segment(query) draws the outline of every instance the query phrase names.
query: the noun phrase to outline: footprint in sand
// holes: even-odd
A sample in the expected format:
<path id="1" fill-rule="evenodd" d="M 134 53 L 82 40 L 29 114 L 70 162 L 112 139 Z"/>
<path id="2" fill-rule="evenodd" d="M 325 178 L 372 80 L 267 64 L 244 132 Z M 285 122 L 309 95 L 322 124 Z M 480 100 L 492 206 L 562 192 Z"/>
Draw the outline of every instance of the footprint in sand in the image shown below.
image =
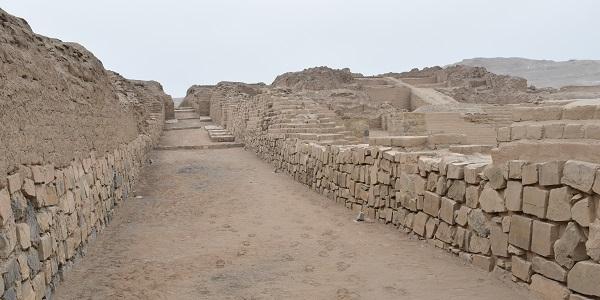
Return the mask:
<path id="1" fill-rule="evenodd" d="M 215 264 L 216 264 L 216 267 L 219 268 L 223 268 L 225 265 L 225 261 L 222 259 L 218 259 Z"/>
<path id="2" fill-rule="evenodd" d="M 345 288 L 340 288 L 342 289 L 338 289 L 336 293 L 336 298 L 339 300 L 356 300 L 361 299 L 359 294 L 357 292 L 353 291 L 351 291 Z"/>
<path id="3" fill-rule="evenodd" d="M 335 265 L 337 266 L 337 270 L 340 272 L 342 272 L 348 269 L 351 265 L 348 264 L 344 262 L 339 262 Z"/>
<path id="4" fill-rule="evenodd" d="M 317 254 L 321 257 L 328 257 L 329 255 L 330 254 L 326 251 L 321 251 Z"/>

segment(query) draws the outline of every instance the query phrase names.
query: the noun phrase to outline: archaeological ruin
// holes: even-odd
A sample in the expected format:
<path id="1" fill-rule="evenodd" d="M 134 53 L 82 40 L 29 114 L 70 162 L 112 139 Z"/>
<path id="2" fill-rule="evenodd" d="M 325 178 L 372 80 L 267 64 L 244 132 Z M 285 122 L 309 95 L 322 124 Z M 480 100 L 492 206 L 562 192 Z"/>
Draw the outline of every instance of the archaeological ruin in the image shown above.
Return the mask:
<path id="1" fill-rule="evenodd" d="M 130 80 L 105 68 L 99 60 L 84 47 L 35 34 L 25 21 L 0 10 L 0 293 L 3 299 L 502 299 L 600 299 L 600 86 L 570 86 L 559 88 L 534 88 L 523 78 L 492 73 L 481 67 L 456 65 L 369 76 L 343 69 L 319 67 L 279 75 L 271 84 L 222 81 L 215 85 L 193 85 L 178 108 L 158 82 Z"/>

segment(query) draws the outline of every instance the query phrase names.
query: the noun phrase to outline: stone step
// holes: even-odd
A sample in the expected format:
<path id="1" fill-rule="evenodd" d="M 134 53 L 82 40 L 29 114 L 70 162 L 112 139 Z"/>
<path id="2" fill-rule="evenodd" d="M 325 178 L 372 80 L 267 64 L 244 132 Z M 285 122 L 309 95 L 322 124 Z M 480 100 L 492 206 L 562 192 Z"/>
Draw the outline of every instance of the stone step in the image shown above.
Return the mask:
<path id="1" fill-rule="evenodd" d="M 179 109 L 175 109 L 174 112 L 177 113 L 191 112 L 195 112 L 195 109 L 191 108 L 181 109 L 180 107 Z"/>
<path id="2" fill-rule="evenodd" d="M 480 153 L 478 154 L 490 154 L 492 150 L 492 149 L 496 147 L 495 145 L 451 145 L 449 148 L 450 151 L 456 153 L 468 155 Z"/>
<path id="3" fill-rule="evenodd" d="M 428 136 L 385 136 L 381 137 L 369 137 L 369 144 L 372 145 L 387 146 L 408 148 L 423 147 L 427 145 L 428 141 Z"/>
<path id="4" fill-rule="evenodd" d="M 212 135 L 214 136 L 210 136 L 210 140 L 214 142 L 233 142 L 235 141 L 235 137 L 231 135 Z"/>
<path id="5" fill-rule="evenodd" d="M 600 120 L 577 121 L 569 120 L 556 120 L 554 121 L 532 122 L 523 122 L 513 123 L 511 126 L 498 129 L 498 134 L 497 138 L 499 142 L 505 142 L 521 140 L 565 139 L 585 139 L 600 140 Z"/>
<path id="6" fill-rule="evenodd" d="M 157 150 L 169 151 L 180 150 L 207 150 L 220 149 L 237 148 L 244 147 L 244 143 L 227 142 L 223 142 L 225 143 L 217 144 L 202 145 L 184 146 L 158 146 L 154 148 Z"/>
<path id="7" fill-rule="evenodd" d="M 501 164 L 511 160 L 524 160 L 534 162 L 577 160 L 595 163 L 600 163 L 600 141 L 596 140 L 576 139 L 547 139 L 543 140 L 522 140 L 500 144 L 498 148 L 493 149 L 491 153 L 494 164 Z"/>

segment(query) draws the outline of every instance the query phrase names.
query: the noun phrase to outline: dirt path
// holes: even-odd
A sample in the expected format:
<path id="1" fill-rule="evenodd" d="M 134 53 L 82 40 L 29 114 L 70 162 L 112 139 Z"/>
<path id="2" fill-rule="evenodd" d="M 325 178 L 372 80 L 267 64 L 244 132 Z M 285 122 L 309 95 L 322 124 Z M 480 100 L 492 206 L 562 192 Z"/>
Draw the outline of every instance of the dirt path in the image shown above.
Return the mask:
<path id="1" fill-rule="evenodd" d="M 354 223 L 353 213 L 310 190 L 283 174 L 276 174 L 270 166 L 241 148 L 221 150 L 191 151 L 155 151 L 152 156 L 153 163 L 145 169 L 136 193 L 144 198 L 129 200 L 118 209 L 111 223 L 87 249 L 87 255 L 70 270 L 56 292 L 56 299 L 484 299 L 527 299 L 527 294 L 513 284 L 508 285 L 452 256 L 421 241 L 412 240 L 392 227 L 374 223 Z"/>

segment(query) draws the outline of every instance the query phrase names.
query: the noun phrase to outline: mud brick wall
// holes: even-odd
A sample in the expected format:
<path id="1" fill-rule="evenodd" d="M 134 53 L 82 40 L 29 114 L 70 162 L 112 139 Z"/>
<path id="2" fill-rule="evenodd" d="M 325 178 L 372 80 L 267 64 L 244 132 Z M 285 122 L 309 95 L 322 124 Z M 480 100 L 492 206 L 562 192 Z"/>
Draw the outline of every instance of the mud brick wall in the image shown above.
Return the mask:
<path id="1" fill-rule="evenodd" d="M 272 164 L 280 171 L 355 212 L 363 211 L 368 218 L 393 226 L 454 254 L 486 270 L 512 279 L 549 298 L 564 299 L 598 299 L 600 294 L 600 165 L 581 161 L 549 161 L 544 163 L 515 160 L 494 164 L 489 156 L 469 156 L 440 151 L 403 151 L 388 147 L 360 145 L 326 146 L 284 138 L 280 135 L 268 133 L 269 97 L 256 97 L 252 100 L 230 105 L 226 126 L 246 143 L 246 148 Z M 263 123 L 249 120 L 261 119 Z"/>
<path id="2" fill-rule="evenodd" d="M 18 171 L 8 175 L 6 184 L 0 190 L 0 271 L 2 276 L 0 283 L 2 299 L 50 299 L 52 291 L 60 281 L 62 273 L 68 270 L 78 258 L 84 254 L 86 245 L 100 233 L 111 219 L 115 207 L 132 195 L 132 188 L 149 151 L 157 141 L 158 134 L 162 128 L 162 118 L 151 122 L 152 134 L 139 136 L 129 143 L 122 145 L 110 152 L 102 153 L 91 152 L 85 158 L 72 161 L 68 166 L 58 168 L 51 164 L 39 165 L 20 165 Z"/>

